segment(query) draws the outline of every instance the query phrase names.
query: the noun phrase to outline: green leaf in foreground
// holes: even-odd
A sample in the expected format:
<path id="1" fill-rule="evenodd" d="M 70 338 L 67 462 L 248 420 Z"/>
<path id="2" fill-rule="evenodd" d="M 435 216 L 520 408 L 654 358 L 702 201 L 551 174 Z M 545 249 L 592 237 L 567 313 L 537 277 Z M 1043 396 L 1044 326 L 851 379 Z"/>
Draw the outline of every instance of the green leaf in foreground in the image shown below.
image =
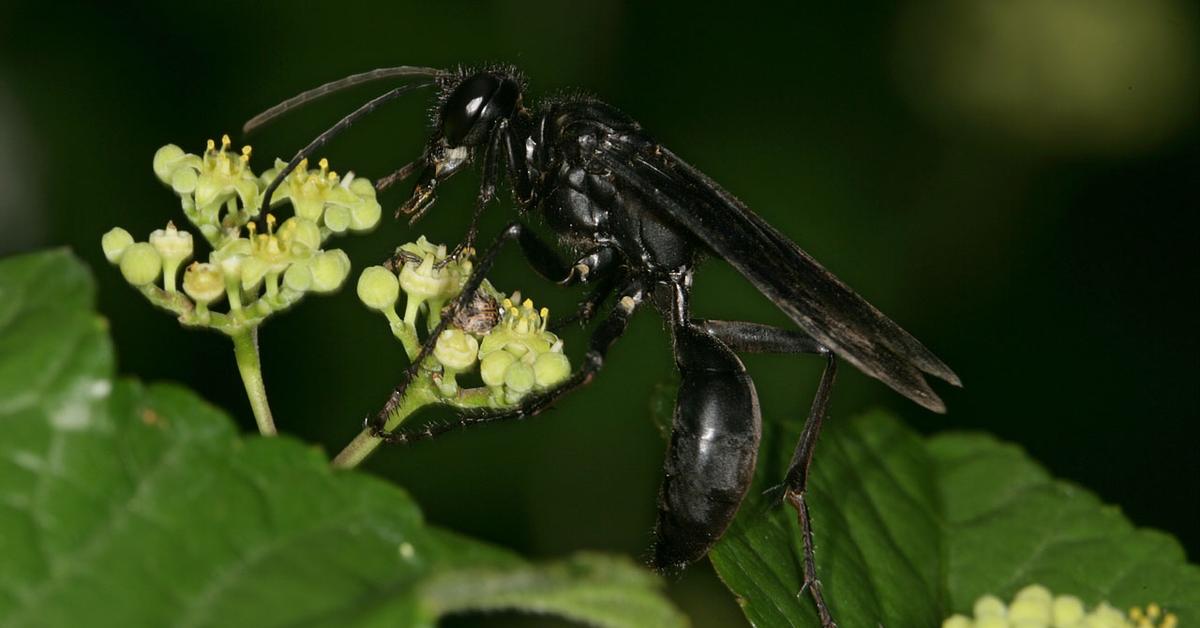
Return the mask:
<path id="1" fill-rule="evenodd" d="M 872 414 L 852 420 L 831 420 L 817 448 L 810 487 L 819 574 L 834 615 L 843 626 L 937 626 L 955 611 L 969 613 L 976 598 L 991 593 L 1007 599 L 1024 586 L 1039 582 L 1057 593 L 1077 595 L 1090 606 L 1106 600 L 1121 609 L 1154 602 L 1179 616 L 1181 626 L 1200 622 L 1200 567 L 1188 564 L 1179 543 L 1161 532 L 1135 529 L 1118 511 L 1077 486 L 1053 478 L 1015 446 L 981 434 L 948 434 L 925 440 L 888 415 Z M 763 503 L 761 498 L 749 501 L 711 558 L 721 577 L 737 596 L 750 622 L 759 627 L 819 625 L 809 596 L 799 596 L 801 543 L 793 509 Z M 782 476 L 801 426 L 775 423 L 766 427 L 754 497 Z"/>
<path id="2" fill-rule="evenodd" d="M 119 626 L 430 625 L 446 613 L 506 609 L 550 613 L 602 626 L 681 626 L 685 621 L 658 593 L 659 581 L 628 561 L 587 555 L 548 565 L 531 565 L 510 553 L 426 526 L 415 504 L 399 489 L 365 475 L 331 471 L 323 454 L 290 439 L 241 438 L 225 415 L 180 387 L 113 381 L 113 356 L 103 323 L 92 313 L 93 287 L 85 269 L 69 255 L 60 252 L 19 257 L 0 264 L 0 456 L 0 626 Z"/>

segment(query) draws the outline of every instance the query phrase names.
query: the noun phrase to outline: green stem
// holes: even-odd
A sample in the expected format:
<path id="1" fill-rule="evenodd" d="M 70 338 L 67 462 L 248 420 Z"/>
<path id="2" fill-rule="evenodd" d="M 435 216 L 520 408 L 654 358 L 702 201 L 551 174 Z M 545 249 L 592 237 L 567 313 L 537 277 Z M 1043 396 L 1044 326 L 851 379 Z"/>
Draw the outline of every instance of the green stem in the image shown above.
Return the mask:
<path id="1" fill-rule="evenodd" d="M 414 412 L 424 406 L 437 403 L 459 408 L 491 407 L 491 391 L 485 388 L 461 389 L 454 398 L 441 398 L 435 386 L 427 376 L 422 376 L 410 385 L 401 404 L 389 417 L 384 427 L 385 432 L 390 433 L 394 431 Z M 374 435 L 371 428 L 367 426 L 330 462 L 334 468 L 355 468 L 382 444 L 382 439 Z"/>
<path id="2" fill-rule="evenodd" d="M 262 374 L 257 342 L 257 326 L 248 326 L 230 334 L 234 347 L 235 356 L 250 404 L 261 434 L 267 436 L 273 436 L 277 433 L 269 405 Z"/>

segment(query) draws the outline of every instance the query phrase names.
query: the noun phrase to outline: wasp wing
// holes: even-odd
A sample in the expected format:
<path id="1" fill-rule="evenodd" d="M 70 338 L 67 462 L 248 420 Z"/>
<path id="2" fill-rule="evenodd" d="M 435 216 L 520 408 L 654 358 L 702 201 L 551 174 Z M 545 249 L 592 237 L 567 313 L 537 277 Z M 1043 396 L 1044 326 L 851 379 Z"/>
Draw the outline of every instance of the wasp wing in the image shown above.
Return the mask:
<path id="1" fill-rule="evenodd" d="M 946 406 L 926 382 L 923 373 L 933 375 L 955 385 L 962 385 L 956 374 L 915 338 L 866 301 L 804 251 L 708 177 L 661 146 L 650 144 L 602 153 L 599 158 L 605 168 L 626 185 L 639 191 L 656 207 L 693 234 L 720 257 L 728 262 L 787 314 L 806 333 L 863 372 L 878 379 L 920 405 L 937 412 L 944 412 Z"/>

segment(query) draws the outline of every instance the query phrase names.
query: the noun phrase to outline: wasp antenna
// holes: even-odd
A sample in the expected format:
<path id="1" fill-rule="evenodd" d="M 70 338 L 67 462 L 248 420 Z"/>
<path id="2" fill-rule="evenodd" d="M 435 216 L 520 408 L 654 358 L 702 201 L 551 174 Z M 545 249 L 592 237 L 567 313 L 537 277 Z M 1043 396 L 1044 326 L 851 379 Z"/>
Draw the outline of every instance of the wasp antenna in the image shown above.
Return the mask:
<path id="1" fill-rule="evenodd" d="M 308 158 L 332 139 L 363 117 L 369 114 L 382 105 L 412 91 L 434 85 L 427 82 L 401 86 L 383 94 L 366 103 L 353 112 L 343 118 L 299 151 L 275 177 L 265 191 L 263 198 L 263 206 L 269 209 L 271 199 L 274 192 L 285 178 L 304 160 Z"/>
<path id="2" fill-rule="evenodd" d="M 320 86 L 301 93 L 278 104 L 255 116 L 244 124 L 243 132 L 248 134 L 290 110 L 336 92 L 372 81 L 401 77 L 413 76 L 431 78 L 438 78 L 446 74 L 445 71 L 434 68 L 411 66 L 400 66 L 388 68 L 382 68 L 350 76 L 326 83 Z"/>

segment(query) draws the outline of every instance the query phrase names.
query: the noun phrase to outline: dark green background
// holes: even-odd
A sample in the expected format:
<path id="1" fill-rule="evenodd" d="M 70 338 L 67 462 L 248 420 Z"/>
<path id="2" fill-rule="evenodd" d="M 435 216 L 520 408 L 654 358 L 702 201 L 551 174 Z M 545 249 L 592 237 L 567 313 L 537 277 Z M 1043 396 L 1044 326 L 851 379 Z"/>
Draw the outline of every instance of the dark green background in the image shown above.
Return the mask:
<path id="1" fill-rule="evenodd" d="M 66 3 L 19 3 L 0 12 L 0 152 L 17 159 L 0 178 L 0 253 L 68 244 L 93 266 L 125 374 L 184 382 L 252 427 L 250 412 L 224 339 L 185 331 L 146 304 L 101 257 L 99 235 L 116 224 L 141 237 L 179 215 L 176 198 L 153 178 L 149 160 L 158 146 L 171 141 L 190 151 L 286 96 L 345 74 L 402 63 L 441 66 L 506 60 L 526 70 L 533 99 L 571 87 L 596 94 L 637 118 L 667 145 L 717 179 L 931 347 L 963 377 L 966 389 L 941 388 L 951 411 L 945 416 L 929 414 L 847 368 L 833 402 L 834 421 L 873 406 L 889 407 L 923 431 L 981 428 L 1022 444 L 1057 474 L 1078 481 L 1124 509 L 1137 524 L 1163 528 L 1183 538 L 1193 559 L 1200 553 L 1200 465 L 1198 461 L 1197 209 L 1200 163 L 1194 112 L 1161 139 L 1128 145 L 1063 141 L 1015 134 L 985 118 L 947 119 L 913 104 L 938 99 L 919 69 L 939 60 L 897 55 L 897 8 L 833 6 L 708 9 L 679 1 L 635 5 L 538 2 L 523 3 L 285 3 L 176 3 L 116 9 Z M 434 522 L 538 556 L 594 548 L 644 555 L 651 533 L 663 442 L 648 419 L 648 396 L 670 373 L 672 359 L 659 320 L 641 313 L 596 382 L 535 421 L 459 434 L 413 448 L 383 451 L 367 467 L 410 488 Z M 266 380 L 281 429 L 335 452 L 383 400 L 405 363 L 383 320 L 358 304 L 351 288 L 333 297 L 312 297 L 262 332 Z M 418 154 L 427 128 L 428 97 L 414 96 L 361 123 L 328 149 L 334 168 L 376 177 Z M 455 180 L 430 217 L 415 229 L 389 221 L 370 236 L 338 239 L 359 268 L 383 259 L 394 245 L 425 233 L 434 241 L 455 242 L 465 227 L 473 189 L 467 175 Z M 813 359 L 750 357 L 766 418 L 803 415 L 818 372 Z M 784 317 L 727 267 L 715 262 L 700 269 L 694 307 L 702 315 L 785 323 Z M 364 88 L 290 116 L 252 139 L 259 170 L 272 155 L 286 155 L 380 88 Z M 704 566 L 682 579 L 674 590 L 698 625 L 726 625 L 741 615 Z M 513 251 L 492 276 L 502 290 L 519 288 L 562 315 L 577 296 L 533 278 Z M 507 203 L 489 214 L 485 235 L 512 216 Z M 401 202 L 399 192 L 382 197 L 386 210 Z"/>

